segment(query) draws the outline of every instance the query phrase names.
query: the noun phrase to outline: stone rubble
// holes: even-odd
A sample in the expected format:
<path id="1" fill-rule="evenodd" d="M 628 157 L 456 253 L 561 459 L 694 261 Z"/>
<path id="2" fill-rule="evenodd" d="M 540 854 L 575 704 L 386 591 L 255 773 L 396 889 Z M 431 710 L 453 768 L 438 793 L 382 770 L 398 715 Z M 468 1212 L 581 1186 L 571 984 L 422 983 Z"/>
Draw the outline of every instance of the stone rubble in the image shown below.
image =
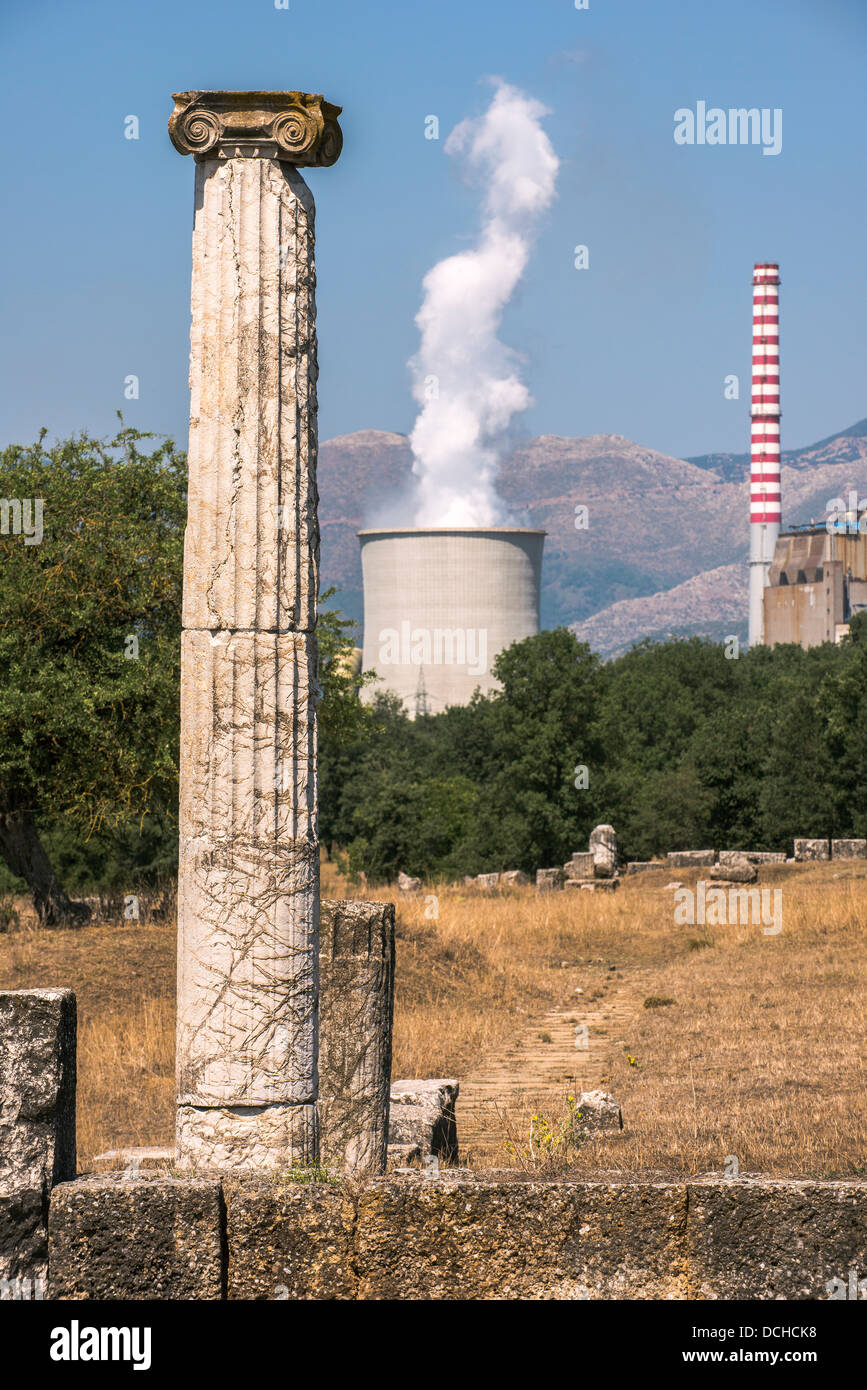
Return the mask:
<path id="1" fill-rule="evenodd" d="M 429 1158 L 435 1156 L 442 1164 L 453 1166 L 458 1164 L 458 1139 L 455 1110 L 460 1088 L 454 1077 L 422 1080 L 399 1080 L 391 1083 L 388 1155 L 389 1167 L 400 1166 L 416 1161 L 424 1165 Z"/>
<path id="2" fill-rule="evenodd" d="M 590 834 L 589 841 L 589 851 L 593 858 L 595 877 L 605 879 L 612 878 L 617 872 L 617 838 L 613 826 L 606 824 L 596 826 Z"/>
<path id="3" fill-rule="evenodd" d="M 750 863 L 745 859 L 734 859 L 724 864 L 711 865 L 709 872 L 709 880 L 724 881 L 732 883 L 755 883 L 759 875 L 756 866 Z"/>
<path id="4" fill-rule="evenodd" d="M 500 876 L 500 887 L 517 887 L 526 886 L 530 883 L 526 874 L 519 870 L 505 871 Z"/>
<path id="5" fill-rule="evenodd" d="M 854 859 L 867 859 L 867 839 L 836 839 L 831 841 L 831 854 L 833 860 Z"/>
<path id="6" fill-rule="evenodd" d="M 794 842 L 794 858 L 796 862 L 826 861 L 830 859 L 830 845 L 827 839 L 796 838 Z"/>
<path id="7" fill-rule="evenodd" d="M 618 1132 L 624 1129 L 621 1108 L 612 1095 L 600 1089 L 583 1092 L 576 1097 L 576 1106 L 581 1115 L 577 1121 L 582 1131 L 597 1133 L 606 1132 Z"/>
<path id="8" fill-rule="evenodd" d="M 564 886 L 565 878 L 564 870 L 558 868 L 538 869 L 536 875 L 536 891 L 542 893 L 561 890 Z"/>

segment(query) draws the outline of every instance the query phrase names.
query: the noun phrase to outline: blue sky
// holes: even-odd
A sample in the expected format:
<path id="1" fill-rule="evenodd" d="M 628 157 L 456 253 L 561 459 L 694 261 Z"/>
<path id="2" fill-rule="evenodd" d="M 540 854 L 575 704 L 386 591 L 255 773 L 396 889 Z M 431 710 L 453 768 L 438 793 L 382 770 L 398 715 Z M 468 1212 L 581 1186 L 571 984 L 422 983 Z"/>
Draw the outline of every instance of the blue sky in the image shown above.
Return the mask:
<path id="1" fill-rule="evenodd" d="M 423 274 L 437 259 L 469 243 L 478 225 L 477 200 L 442 149 L 455 122 L 484 110 L 494 74 L 544 100 L 552 112 L 545 125 L 562 162 L 556 205 L 548 216 L 523 286 L 504 319 L 503 337 L 522 352 L 535 403 L 521 425 L 528 434 L 617 433 L 674 455 L 747 448 L 752 263 L 780 261 L 783 447 L 806 445 L 867 415 L 864 324 L 867 187 L 865 172 L 867 9 L 862 0 L 655 0 L 590 0 L 586 11 L 569 0 L 441 0 L 437 3 L 292 0 L 284 11 L 271 0 L 96 0 L 61 3 L 4 0 L 1 16 L 5 215 L 0 223 L 3 266 L 0 444 L 77 431 L 109 432 L 120 407 L 131 424 L 186 439 L 193 164 L 175 153 L 166 134 L 172 91 L 195 88 L 301 88 L 343 105 L 344 153 L 335 167 L 306 174 L 317 200 L 321 439 L 367 427 L 408 432 L 414 418 L 406 361 L 418 344 L 414 321 Z M 755 146 L 677 146 L 673 112 L 701 100 L 711 105 L 783 108 L 782 153 L 768 157 Z M 739 373 L 741 400 L 724 399 L 724 378 Z M 424 139 L 425 116 L 438 115 L 442 139 Z M 140 400 L 123 399 L 127 374 L 140 377 Z M 124 139 L 124 117 L 139 116 L 140 140 Z M 589 269 L 574 269 L 575 245 L 589 246 Z"/>

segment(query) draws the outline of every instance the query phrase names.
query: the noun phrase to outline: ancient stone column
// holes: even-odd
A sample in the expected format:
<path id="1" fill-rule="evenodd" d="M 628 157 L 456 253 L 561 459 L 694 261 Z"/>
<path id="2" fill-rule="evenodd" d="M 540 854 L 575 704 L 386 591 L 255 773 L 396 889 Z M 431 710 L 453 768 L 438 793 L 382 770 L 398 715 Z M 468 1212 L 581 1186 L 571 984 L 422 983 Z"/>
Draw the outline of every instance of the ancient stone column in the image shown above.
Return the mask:
<path id="1" fill-rule="evenodd" d="M 48 1255 L 47 1226 L 49 1196 L 53 1184 L 76 1177 L 76 998 L 70 989 L 44 989 L 0 992 L 0 1299 L 43 1297 Z"/>
<path id="2" fill-rule="evenodd" d="M 317 96 L 293 92 L 190 92 L 178 94 L 168 130 L 176 149 L 197 159 L 193 244 L 188 522 L 185 543 L 182 655 L 178 941 L 178 1158 L 181 1165 L 220 1168 L 280 1167 L 317 1158 L 317 1048 L 318 858 L 315 703 L 318 558 L 313 200 L 297 166 L 333 164 L 340 153 L 339 109 Z"/>
<path id="3" fill-rule="evenodd" d="M 386 1170 L 389 1129 L 395 950 L 395 911 L 393 903 L 355 900 L 324 900 L 321 906 L 319 1102 L 321 1162 L 355 1176 L 377 1176 Z"/>

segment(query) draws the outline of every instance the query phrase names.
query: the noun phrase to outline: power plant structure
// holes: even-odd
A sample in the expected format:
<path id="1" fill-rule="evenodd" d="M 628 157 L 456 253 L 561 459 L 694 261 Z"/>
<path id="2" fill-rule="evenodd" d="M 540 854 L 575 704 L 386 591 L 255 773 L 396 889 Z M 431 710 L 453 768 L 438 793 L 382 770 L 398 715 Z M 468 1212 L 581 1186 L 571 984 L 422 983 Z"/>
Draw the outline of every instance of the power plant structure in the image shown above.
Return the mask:
<path id="1" fill-rule="evenodd" d="M 779 350 L 779 265 L 771 263 L 754 265 L 751 416 L 749 646 L 794 643 L 804 647 L 839 641 L 848 634 L 851 616 L 867 608 L 867 507 L 859 504 L 857 493 L 833 500 L 825 521 L 781 529 L 780 361 Z"/>
<path id="2" fill-rule="evenodd" d="M 764 593 L 768 584 L 781 524 L 780 434 L 779 271 L 778 264 L 756 264 L 754 268 L 753 299 L 750 473 L 750 526 L 749 647 L 765 643 Z"/>
<path id="3" fill-rule="evenodd" d="M 495 656 L 510 644 L 539 633 L 541 575 L 544 529 L 505 528 L 404 528 L 360 531 L 364 602 L 363 670 L 374 670 L 381 679 L 363 691 L 367 701 L 383 690 L 397 694 L 411 717 L 469 703 L 477 687 L 484 694 L 498 687 L 491 670 Z"/>
<path id="4" fill-rule="evenodd" d="M 806 648 L 826 642 L 839 642 L 849 633 L 849 622 L 856 613 L 867 609 L 867 510 L 862 502 L 860 513 L 856 493 L 852 493 L 847 503 L 843 498 L 833 499 L 834 505 L 825 522 L 795 526 L 779 534 L 764 599 L 765 644 L 772 647 L 782 643 L 794 643 Z"/>

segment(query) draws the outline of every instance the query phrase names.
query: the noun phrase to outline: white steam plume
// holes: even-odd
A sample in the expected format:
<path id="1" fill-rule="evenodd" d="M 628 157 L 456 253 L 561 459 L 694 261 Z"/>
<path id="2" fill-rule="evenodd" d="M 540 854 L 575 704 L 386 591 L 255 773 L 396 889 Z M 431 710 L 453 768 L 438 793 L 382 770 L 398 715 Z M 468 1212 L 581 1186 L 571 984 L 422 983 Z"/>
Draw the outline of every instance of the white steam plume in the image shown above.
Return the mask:
<path id="1" fill-rule="evenodd" d="M 479 176 L 484 188 L 484 222 L 476 247 L 441 260 L 425 275 L 423 304 L 415 319 L 421 334 L 420 350 L 410 362 L 414 397 L 421 407 L 410 438 L 418 484 L 415 524 L 419 526 L 492 526 L 502 520 L 494 483 L 503 435 L 513 416 L 532 405 L 532 397 L 520 378 L 518 355 L 497 338 L 502 314 L 526 267 L 536 223 L 552 201 L 559 162 L 540 121 L 548 109 L 512 86 L 499 82 L 491 105 L 481 118 L 463 121 L 452 131 L 444 147 L 447 154 L 462 156 L 469 171 Z"/>

